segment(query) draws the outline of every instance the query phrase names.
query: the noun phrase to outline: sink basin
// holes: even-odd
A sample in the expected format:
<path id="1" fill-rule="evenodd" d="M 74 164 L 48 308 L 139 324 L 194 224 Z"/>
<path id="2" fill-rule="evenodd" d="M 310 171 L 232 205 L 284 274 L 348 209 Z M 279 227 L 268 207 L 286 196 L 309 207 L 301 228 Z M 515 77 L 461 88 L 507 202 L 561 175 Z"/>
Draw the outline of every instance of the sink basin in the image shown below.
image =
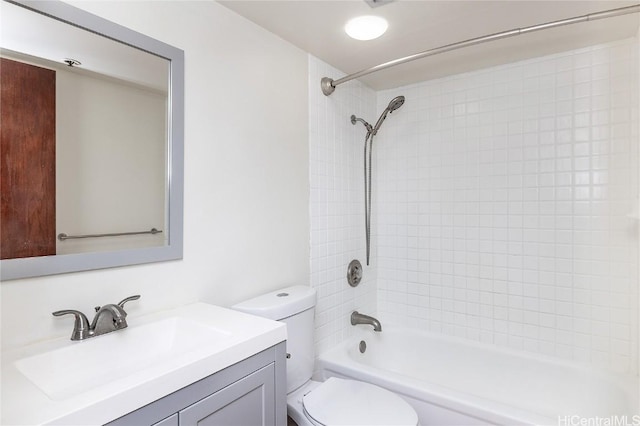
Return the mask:
<path id="1" fill-rule="evenodd" d="M 3 389 L 0 408 L 0 424 L 23 425 L 102 425 L 149 404 L 264 350 L 268 350 L 286 339 L 286 326 L 282 323 L 203 303 L 194 303 L 137 317 L 128 317 L 129 328 L 81 341 L 70 341 L 68 336 L 35 343 L 31 345 L 3 350 L 0 359 L 0 384 Z"/>
<path id="2" fill-rule="evenodd" d="M 162 364 L 166 370 L 168 363 L 175 369 L 187 361 L 189 355 L 205 347 L 210 351 L 218 345 L 222 348 L 230 337 L 231 332 L 216 328 L 182 317 L 172 317 L 152 323 L 128 328 L 83 341 L 73 342 L 67 347 L 56 349 L 16 361 L 15 367 L 52 400 L 58 400 L 90 390 L 95 387 L 143 372 Z"/>

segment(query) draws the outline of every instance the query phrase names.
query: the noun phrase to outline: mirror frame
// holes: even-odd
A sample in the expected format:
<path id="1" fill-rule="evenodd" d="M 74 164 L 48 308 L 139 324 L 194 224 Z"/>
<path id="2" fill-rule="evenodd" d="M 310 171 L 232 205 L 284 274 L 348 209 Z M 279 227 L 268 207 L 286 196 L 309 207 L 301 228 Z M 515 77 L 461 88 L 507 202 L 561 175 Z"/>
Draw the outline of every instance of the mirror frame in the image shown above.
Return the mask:
<path id="1" fill-rule="evenodd" d="M 8 0 L 0 0 L 5 1 L 88 31 L 108 38 L 116 42 L 122 43 L 168 60 L 170 65 L 168 104 L 168 130 L 166 176 L 168 219 L 167 244 L 163 246 L 146 248 L 47 256 L 0 260 L 0 281 L 9 280 L 148 263 L 182 259 L 183 255 L 184 134 L 184 51 L 60 1 Z"/>

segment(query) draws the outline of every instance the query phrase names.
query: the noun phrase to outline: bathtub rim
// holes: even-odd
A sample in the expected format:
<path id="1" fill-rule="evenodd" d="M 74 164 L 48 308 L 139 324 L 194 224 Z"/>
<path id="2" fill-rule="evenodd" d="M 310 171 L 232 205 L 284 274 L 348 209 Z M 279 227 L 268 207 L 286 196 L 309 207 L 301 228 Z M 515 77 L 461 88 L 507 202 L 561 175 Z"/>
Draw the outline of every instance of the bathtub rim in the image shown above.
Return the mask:
<path id="1" fill-rule="evenodd" d="M 372 330 L 358 329 L 355 333 L 339 344 L 319 355 L 317 370 L 323 379 L 334 376 L 373 382 L 404 396 L 425 401 L 436 406 L 481 420 L 501 423 L 556 424 L 558 419 L 507 404 L 431 383 L 427 390 L 421 385 L 421 381 L 392 371 L 385 370 L 381 372 L 375 368 L 359 363 L 351 358 L 347 352 L 350 347 L 357 347 L 358 341 L 379 338 Z M 547 362 L 576 371 L 588 374 L 595 378 L 612 382 L 625 392 L 634 414 L 640 414 L 640 403 L 635 403 L 640 393 L 638 388 L 639 384 L 637 375 L 618 373 L 599 368 L 589 363 L 574 362 L 541 354 L 533 353 L 452 336 L 440 334 L 415 328 L 390 325 L 385 327 L 384 331 L 396 334 L 417 334 L 434 340 L 465 345 L 480 350 L 514 356 L 538 362 Z"/>
<path id="2" fill-rule="evenodd" d="M 575 370 L 582 370 L 599 378 L 606 380 L 613 381 L 628 390 L 640 390 L 634 387 L 640 386 L 640 374 L 636 373 L 622 373 L 606 369 L 585 361 L 575 361 L 534 352 L 516 349 L 506 346 L 501 346 L 470 339 L 428 331 L 418 328 L 393 325 L 386 326 L 381 335 L 385 332 L 402 334 L 415 333 L 428 337 L 430 339 L 461 344 L 486 351 L 505 354 L 540 362 L 547 362 Z M 318 358 L 332 353 L 339 350 L 338 348 L 348 345 L 350 340 L 370 338 L 375 338 L 378 333 L 365 329 L 357 329 L 353 335 L 346 338 L 340 343 L 333 347 L 321 353 Z"/>
<path id="3" fill-rule="evenodd" d="M 488 407 L 485 399 L 468 394 L 463 398 L 459 397 L 460 392 L 435 384 L 430 384 L 429 390 L 423 389 L 418 380 L 390 372 L 379 374 L 354 368 L 350 365 L 339 365 L 339 369 L 334 367 L 339 363 L 322 360 L 321 373 L 324 381 L 330 377 L 336 377 L 363 381 L 373 383 L 389 390 L 403 397 L 413 399 L 481 421 L 493 424 L 554 424 L 558 420 L 538 415 L 493 401 L 492 406 Z"/>

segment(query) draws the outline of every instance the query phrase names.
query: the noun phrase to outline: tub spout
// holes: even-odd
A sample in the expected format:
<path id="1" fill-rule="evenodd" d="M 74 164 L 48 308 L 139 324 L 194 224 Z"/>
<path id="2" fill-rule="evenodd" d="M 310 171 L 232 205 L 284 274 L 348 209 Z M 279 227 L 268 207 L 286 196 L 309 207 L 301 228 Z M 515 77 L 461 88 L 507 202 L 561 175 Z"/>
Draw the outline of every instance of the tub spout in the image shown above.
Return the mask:
<path id="1" fill-rule="evenodd" d="M 351 315 L 351 324 L 354 325 L 363 324 L 368 325 L 372 325 L 375 332 L 381 332 L 382 328 L 381 324 L 377 319 L 367 315 L 362 314 L 354 310 Z"/>

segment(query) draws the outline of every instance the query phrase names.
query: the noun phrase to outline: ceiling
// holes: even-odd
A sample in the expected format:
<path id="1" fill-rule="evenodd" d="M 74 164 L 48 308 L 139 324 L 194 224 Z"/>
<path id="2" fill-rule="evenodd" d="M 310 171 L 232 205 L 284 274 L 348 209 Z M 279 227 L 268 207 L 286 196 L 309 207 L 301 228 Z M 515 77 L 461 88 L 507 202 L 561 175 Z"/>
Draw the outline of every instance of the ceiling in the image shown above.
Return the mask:
<path id="1" fill-rule="evenodd" d="M 43 14 L 38 13 L 18 5 L 2 1 L 0 5 L 0 55 L 50 68 L 62 67 L 68 71 L 83 73 L 95 73 L 143 86 L 166 93 L 168 89 L 169 71 L 169 62 L 165 59 L 102 36 Z M 77 60 L 82 64 L 71 69 L 62 62 L 66 58 Z"/>
<path id="2" fill-rule="evenodd" d="M 250 0 L 218 1 L 223 5 L 333 66 L 349 74 L 402 57 L 445 45 L 499 32 L 636 4 L 640 2 L 611 0 L 599 1 L 515 1 L 463 0 L 459 1 L 397 0 L 372 8 L 363 0 L 300 0 L 296 1 Z M 361 77 L 360 80 L 375 90 L 388 89 L 435 78 L 592 45 L 598 43 L 636 36 L 640 22 L 640 13 L 535 32 L 465 48 L 415 61 Z M 353 17 L 366 14 L 382 16 L 389 22 L 388 32 L 378 39 L 369 41 L 351 40 L 343 31 L 344 24 Z M 326 76 L 336 79 L 341 76 Z"/>

